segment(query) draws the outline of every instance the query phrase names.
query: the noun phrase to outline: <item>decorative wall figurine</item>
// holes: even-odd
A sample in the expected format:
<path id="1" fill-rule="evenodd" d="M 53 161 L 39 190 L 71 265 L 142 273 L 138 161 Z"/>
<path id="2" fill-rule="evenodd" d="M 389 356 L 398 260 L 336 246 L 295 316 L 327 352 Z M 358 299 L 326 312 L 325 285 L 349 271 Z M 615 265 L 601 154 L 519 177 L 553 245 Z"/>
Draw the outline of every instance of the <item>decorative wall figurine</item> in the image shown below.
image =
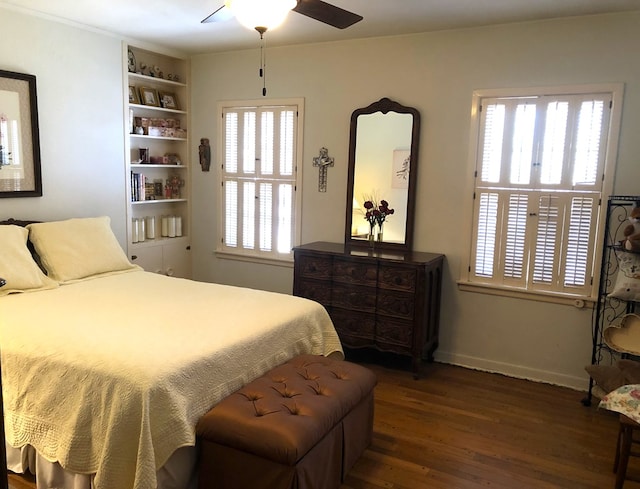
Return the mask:
<path id="1" fill-rule="evenodd" d="M 327 167 L 334 167 L 334 158 L 328 156 L 328 148 L 322 147 L 319 151 L 319 156 L 313 158 L 313 167 L 319 167 L 319 173 L 318 192 L 326 192 L 327 188 Z"/>
<path id="2" fill-rule="evenodd" d="M 199 148 L 199 156 L 201 168 L 203 172 L 207 172 L 210 170 L 211 156 L 211 149 L 209 143 L 209 138 L 201 138 Z"/>

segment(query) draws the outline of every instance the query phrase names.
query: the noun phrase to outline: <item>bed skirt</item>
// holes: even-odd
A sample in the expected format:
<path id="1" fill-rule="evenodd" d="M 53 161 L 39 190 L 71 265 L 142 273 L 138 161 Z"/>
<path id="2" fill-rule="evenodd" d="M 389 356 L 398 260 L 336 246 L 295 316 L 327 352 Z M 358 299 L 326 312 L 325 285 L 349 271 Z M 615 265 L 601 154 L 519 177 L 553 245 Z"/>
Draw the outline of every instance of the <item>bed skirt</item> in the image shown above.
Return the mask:
<path id="1" fill-rule="evenodd" d="M 78 474 L 65 470 L 56 462 L 49 462 L 37 453 L 33 447 L 27 446 L 20 448 L 15 448 L 6 443 L 7 459 L 7 466 L 11 472 L 21 474 L 29 472 L 36 475 L 37 489 L 94 489 L 93 480 L 95 475 L 89 474 Z M 169 459 L 166 464 L 156 472 L 158 489 L 197 489 L 196 461 L 197 451 L 194 446 L 178 448 Z"/>

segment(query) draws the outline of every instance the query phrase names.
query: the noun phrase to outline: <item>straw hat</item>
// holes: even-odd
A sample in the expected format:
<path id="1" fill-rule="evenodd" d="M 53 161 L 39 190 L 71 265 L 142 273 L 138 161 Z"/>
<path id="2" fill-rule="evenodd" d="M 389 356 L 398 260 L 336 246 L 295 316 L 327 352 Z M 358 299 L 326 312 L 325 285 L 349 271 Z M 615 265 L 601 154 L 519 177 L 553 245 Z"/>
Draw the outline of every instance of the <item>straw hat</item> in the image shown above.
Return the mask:
<path id="1" fill-rule="evenodd" d="M 640 316 L 633 314 L 628 314 L 623 316 L 619 326 L 610 326 L 604 329 L 603 336 L 605 343 L 612 349 L 622 353 L 627 353 L 635 355 L 640 355 Z"/>

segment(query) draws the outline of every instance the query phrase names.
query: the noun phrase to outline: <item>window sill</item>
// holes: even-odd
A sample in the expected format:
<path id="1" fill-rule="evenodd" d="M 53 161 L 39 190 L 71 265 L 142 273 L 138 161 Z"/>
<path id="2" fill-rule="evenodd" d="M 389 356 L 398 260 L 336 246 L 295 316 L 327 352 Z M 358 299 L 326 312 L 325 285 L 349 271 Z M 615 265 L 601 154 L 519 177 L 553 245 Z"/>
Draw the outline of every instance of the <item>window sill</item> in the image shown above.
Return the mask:
<path id="1" fill-rule="evenodd" d="M 458 281 L 459 290 L 464 291 L 505 297 L 509 297 L 557 304 L 568 305 L 581 309 L 584 308 L 593 309 L 596 301 L 595 299 L 590 297 L 577 295 L 566 295 L 555 293 L 524 291 L 516 289 L 485 284 L 476 283 L 472 283 L 462 280 Z"/>
<path id="2" fill-rule="evenodd" d="M 217 258 L 226 260 L 247 262 L 266 265 L 279 266 L 289 268 L 293 268 L 294 264 L 293 257 L 280 259 L 232 253 L 223 251 L 215 251 L 214 254 Z"/>

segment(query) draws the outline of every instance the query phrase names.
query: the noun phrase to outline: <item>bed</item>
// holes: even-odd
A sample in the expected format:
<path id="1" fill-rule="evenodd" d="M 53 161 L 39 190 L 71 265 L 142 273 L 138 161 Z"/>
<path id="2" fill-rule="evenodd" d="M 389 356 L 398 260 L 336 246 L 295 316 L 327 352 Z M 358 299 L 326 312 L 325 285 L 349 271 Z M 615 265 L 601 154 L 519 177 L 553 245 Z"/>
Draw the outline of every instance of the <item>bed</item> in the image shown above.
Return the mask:
<path id="1" fill-rule="evenodd" d="M 159 489 L 194 487 L 195 425 L 199 418 L 220 400 L 266 371 L 301 353 L 342 356 L 341 344 L 325 309 L 315 302 L 288 295 L 161 276 L 147 272 L 129 263 L 112 233 L 106 217 L 30 224 L 26 228 L 14 225 L 0 226 L 0 276 L 8 283 L 0 289 L 0 337 L 6 437 L 10 470 L 19 471 L 35 465 L 39 486 L 81 489 Z M 27 250 L 27 236 L 35 254 Z"/>

